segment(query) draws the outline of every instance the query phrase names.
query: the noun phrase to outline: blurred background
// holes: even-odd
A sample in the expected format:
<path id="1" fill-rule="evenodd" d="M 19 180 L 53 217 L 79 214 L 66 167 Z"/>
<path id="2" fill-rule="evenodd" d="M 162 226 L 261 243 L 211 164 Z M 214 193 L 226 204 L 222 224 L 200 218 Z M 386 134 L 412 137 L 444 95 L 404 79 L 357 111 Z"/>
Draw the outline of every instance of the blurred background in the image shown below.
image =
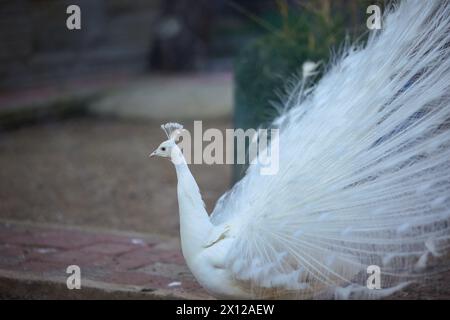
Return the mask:
<path id="1" fill-rule="evenodd" d="M 178 235 L 178 207 L 176 197 L 176 177 L 171 163 L 165 159 L 148 159 L 147 155 L 165 138 L 159 126 L 166 121 L 182 122 L 189 130 L 195 120 L 203 120 L 203 128 L 248 128 L 266 124 L 274 115 L 272 104 L 280 101 L 278 94 L 288 79 L 298 73 L 304 61 L 322 61 L 325 66 L 345 39 L 362 42 L 366 33 L 366 8 L 370 3 L 383 5 L 383 1 L 349 0 L 213 0 L 69 0 L 0 0 L 0 219 L 53 223 L 61 225 L 92 226 L 114 229 Z M 217 199 L 242 174 L 242 169 L 224 165 L 190 165 L 210 213 Z M 68 30 L 66 8 L 73 3 L 81 8 L 81 30 Z"/>

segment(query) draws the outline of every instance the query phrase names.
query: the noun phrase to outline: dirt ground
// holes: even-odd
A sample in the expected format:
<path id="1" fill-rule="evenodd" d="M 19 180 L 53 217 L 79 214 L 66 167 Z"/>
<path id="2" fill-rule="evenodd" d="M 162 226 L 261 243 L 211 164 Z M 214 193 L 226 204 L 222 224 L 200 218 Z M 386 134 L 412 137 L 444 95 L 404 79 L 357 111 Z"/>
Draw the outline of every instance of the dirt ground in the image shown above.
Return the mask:
<path id="1" fill-rule="evenodd" d="M 0 218 L 38 222 L 55 223 L 66 225 L 91 226 L 124 230 L 178 235 L 178 207 L 176 195 L 176 176 L 172 163 L 166 159 L 158 158 L 149 159 L 148 154 L 163 141 L 165 136 L 160 127 L 161 122 L 142 122 L 107 119 L 80 118 L 59 122 L 35 125 L 0 134 Z M 209 213 L 220 195 L 229 188 L 231 180 L 231 168 L 226 165 L 191 165 L 191 169 L 199 185 Z M 229 119 L 203 122 L 204 129 L 211 127 L 223 129 L 232 127 Z M 191 121 L 185 124 L 188 128 L 193 125 Z"/>

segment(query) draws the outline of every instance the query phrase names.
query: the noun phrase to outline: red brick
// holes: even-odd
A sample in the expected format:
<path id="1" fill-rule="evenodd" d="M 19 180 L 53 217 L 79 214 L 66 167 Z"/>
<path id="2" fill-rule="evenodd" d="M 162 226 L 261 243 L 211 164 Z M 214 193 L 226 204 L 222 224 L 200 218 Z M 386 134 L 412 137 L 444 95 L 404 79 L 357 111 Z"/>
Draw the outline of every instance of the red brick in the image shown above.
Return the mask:
<path id="1" fill-rule="evenodd" d="M 197 282 L 195 280 L 193 281 L 182 281 L 182 285 L 181 286 L 183 289 L 188 291 L 193 290 L 198 290 L 205 291 L 201 285 Z"/>
<path id="2" fill-rule="evenodd" d="M 39 259 L 54 253 L 59 252 L 58 249 L 53 248 L 39 247 L 26 247 L 22 249 L 24 249 L 26 258 L 29 259 Z"/>
<path id="3" fill-rule="evenodd" d="M 36 233 L 26 234 L 21 234 L 11 237 L 7 239 L 8 243 L 25 245 L 32 246 L 52 247 L 56 248 L 67 249 L 71 249 L 89 245 L 96 240 L 84 234 L 71 231 L 63 230 L 45 230 L 41 233 L 38 233 L 39 229 L 34 232 Z"/>
<path id="4" fill-rule="evenodd" d="M 115 255 L 130 251 L 136 248 L 135 247 L 135 246 L 131 244 L 111 243 L 96 243 L 98 244 L 91 245 L 83 248 L 82 251 L 89 252 L 93 252 L 108 255 Z"/>
<path id="5" fill-rule="evenodd" d="M 126 245 L 130 245 L 134 247 L 144 246 L 151 247 L 157 243 L 156 239 L 136 237 L 130 237 L 122 235 L 105 234 L 75 230 L 71 230 L 51 228 L 34 227 L 11 225 L 0 223 L 0 244 L 18 244 L 32 246 L 49 246 L 58 248 L 69 249 L 77 248 L 95 243 L 116 243 Z M 134 243 L 136 239 L 140 243 Z"/>
<path id="6" fill-rule="evenodd" d="M 195 289 L 200 289 L 201 287 L 197 282 L 195 278 L 186 265 L 171 264 L 163 263 L 157 263 L 144 267 L 136 271 L 142 272 L 148 274 L 152 276 L 162 276 L 172 280 L 170 282 L 178 281 L 176 282 L 181 282 L 181 286 L 167 287 L 173 289 L 184 289 L 188 290 Z"/>
<path id="7" fill-rule="evenodd" d="M 116 264 L 116 268 L 124 270 L 130 270 L 140 268 L 157 262 L 164 263 L 171 263 L 181 265 L 185 265 L 184 259 L 182 255 L 178 250 L 162 251 L 156 250 L 149 248 L 140 248 L 126 253 L 115 258 Z"/>
<path id="8" fill-rule="evenodd" d="M 170 263 L 165 263 L 157 262 L 138 269 L 138 271 L 145 272 L 151 274 L 170 275 L 174 275 L 178 277 L 181 277 L 185 275 L 189 275 L 191 274 L 187 266 L 185 265 L 181 265 Z"/>
<path id="9" fill-rule="evenodd" d="M 193 294 L 209 297 L 196 281 L 185 265 L 181 252 L 174 243 L 158 242 L 158 237 L 140 238 L 128 237 L 122 234 L 105 234 L 73 230 L 15 225 L 7 226 L 0 224 L 0 239 L 4 244 L 0 243 L 0 268 L 17 272 L 31 273 L 38 276 L 58 276 L 66 277 L 67 266 L 74 264 L 80 266 L 83 280 L 89 279 L 124 285 L 140 286 L 150 290 L 163 289 L 176 295 Z M 175 281 L 181 281 L 181 286 L 169 287 L 168 285 Z M 133 242 L 133 239 L 143 240 Z"/>
<path id="10" fill-rule="evenodd" d="M 170 282 L 165 285 L 164 289 L 172 291 L 175 296 L 178 293 L 193 294 L 200 297 L 203 296 L 204 298 L 208 298 L 210 297 L 206 290 L 194 279 L 192 280 L 174 280 Z M 174 281 L 179 281 L 181 284 L 178 286 L 169 286 L 169 284 Z"/>
<path id="11" fill-rule="evenodd" d="M 185 261 L 181 251 L 177 250 L 169 250 L 165 251 L 162 251 L 154 253 L 157 254 L 158 258 L 158 262 L 167 263 L 172 263 L 180 265 L 185 265 Z"/>
<path id="12" fill-rule="evenodd" d="M 154 275 L 150 276 L 147 274 L 140 272 L 116 272 L 111 274 L 109 274 L 100 280 L 105 281 L 111 283 L 127 285 L 145 286 L 154 289 L 165 288 L 166 290 L 168 284 L 174 280 L 169 279 L 165 277 L 157 276 Z"/>
<path id="13" fill-rule="evenodd" d="M 25 253 L 22 247 L 14 245 L 6 244 L 2 245 L 0 245 L 0 257 L 3 258 L 16 258 L 21 257 L 25 258 Z M 0 260 L 1 262 L 1 258 Z"/>
<path id="14" fill-rule="evenodd" d="M 16 227 L 11 226 L 7 227 L 3 224 L 4 225 L 0 224 L 1 227 L 0 232 L 0 244 L 12 244 L 10 240 L 11 238 L 19 236 L 29 236 L 31 233 L 28 231 L 16 228 Z"/>
<path id="15" fill-rule="evenodd" d="M 135 269 L 157 262 L 158 256 L 151 249 L 143 247 L 145 248 L 140 248 L 126 253 L 114 258 L 115 262 L 115 267 L 120 270 L 130 270 Z"/>
<path id="16" fill-rule="evenodd" d="M 145 246 L 150 247 L 156 244 L 157 242 L 156 240 L 144 238 L 136 237 L 129 237 L 120 235 L 100 234 L 95 234 L 93 237 L 96 243 L 111 243 L 130 244 L 134 246 L 135 247 Z M 137 243 L 139 244 L 134 243 L 133 240 L 137 240 L 143 243 Z"/>
<path id="17" fill-rule="evenodd" d="M 43 261 L 29 260 L 19 264 L 12 269 L 16 271 L 30 272 L 40 276 L 43 276 L 51 274 L 66 275 L 66 271 L 67 265 L 63 263 L 58 263 Z"/>
<path id="18" fill-rule="evenodd" d="M 38 259 L 41 261 L 63 263 L 67 265 L 77 265 L 81 268 L 90 267 L 101 267 L 112 264 L 112 260 L 111 257 L 97 253 L 91 252 L 85 252 L 78 250 L 73 250 L 67 251 L 60 252 L 53 254 L 45 255 Z"/>
<path id="19" fill-rule="evenodd" d="M 0 268 L 8 268 L 9 266 L 13 266 L 25 260 L 25 253 L 23 249 L 21 247 L 12 245 L 6 245 L 8 244 L 4 245 L 0 245 Z"/>
<path id="20" fill-rule="evenodd" d="M 0 265 L 2 260 L 8 259 L 10 260 L 12 259 L 16 261 L 22 261 L 26 259 L 30 259 L 39 258 L 52 253 L 56 252 L 57 250 L 53 248 L 42 248 L 26 247 L 15 245 L 6 244 L 6 245 L 0 246 Z"/>

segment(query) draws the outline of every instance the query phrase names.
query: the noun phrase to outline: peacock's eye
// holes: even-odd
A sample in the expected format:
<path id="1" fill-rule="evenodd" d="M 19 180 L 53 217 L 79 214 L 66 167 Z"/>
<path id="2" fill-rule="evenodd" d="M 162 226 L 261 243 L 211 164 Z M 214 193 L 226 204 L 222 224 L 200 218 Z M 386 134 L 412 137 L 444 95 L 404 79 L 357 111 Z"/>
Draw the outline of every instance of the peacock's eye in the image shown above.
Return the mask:
<path id="1" fill-rule="evenodd" d="M 162 147 L 161 150 L 164 151 L 167 149 L 164 147 Z"/>

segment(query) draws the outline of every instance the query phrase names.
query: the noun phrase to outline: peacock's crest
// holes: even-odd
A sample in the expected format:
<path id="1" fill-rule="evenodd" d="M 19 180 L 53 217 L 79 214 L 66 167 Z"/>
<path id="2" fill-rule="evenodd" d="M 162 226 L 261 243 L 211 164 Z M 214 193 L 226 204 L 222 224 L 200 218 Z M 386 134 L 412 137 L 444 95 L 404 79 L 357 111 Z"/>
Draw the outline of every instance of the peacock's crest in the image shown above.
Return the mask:
<path id="1" fill-rule="evenodd" d="M 169 139 L 171 139 L 176 140 L 177 138 L 181 133 L 183 129 L 183 125 L 173 122 L 168 122 L 170 123 L 162 124 L 161 127 L 162 129 L 165 133 Z"/>

